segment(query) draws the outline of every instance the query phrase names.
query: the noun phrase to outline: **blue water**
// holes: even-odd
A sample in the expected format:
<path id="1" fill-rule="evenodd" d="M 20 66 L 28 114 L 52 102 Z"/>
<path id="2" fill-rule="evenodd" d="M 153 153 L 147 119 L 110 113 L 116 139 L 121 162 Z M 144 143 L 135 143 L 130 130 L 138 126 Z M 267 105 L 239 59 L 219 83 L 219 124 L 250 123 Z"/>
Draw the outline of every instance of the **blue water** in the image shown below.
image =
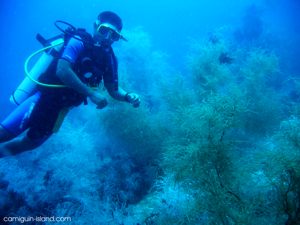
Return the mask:
<path id="1" fill-rule="evenodd" d="M 53 0 L 35 1 L 10 0 L 0 2 L 1 35 L 0 40 L 0 120 L 4 119 L 15 107 L 9 101 L 9 97 L 24 77 L 24 62 L 31 53 L 41 47 L 35 37 L 38 32 L 47 38 L 59 34 L 53 23 L 57 20 L 65 20 L 77 27 L 83 27 L 92 33 L 93 23 L 101 11 L 110 10 L 119 14 L 123 20 L 124 35 L 129 34 L 129 42 L 115 43 L 115 49 L 120 62 L 121 72 L 126 79 L 122 84 L 141 93 L 143 108 L 139 111 L 123 107 L 112 101 L 112 107 L 102 112 L 94 109 L 92 105 L 74 110 L 66 120 L 59 133 L 35 151 L 8 158 L 0 159 L 0 211 L 19 216 L 71 216 L 76 222 L 66 224 L 175 224 L 183 221 L 187 224 L 207 224 L 212 221 L 216 224 L 275 224 L 274 217 L 269 207 L 281 197 L 268 182 L 268 178 L 280 179 L 286 175 L 294 185 L 287 198 L 297 199 L 297 204 L 290 203 L 294 214 L 299 216 L 299 191 L 300 170 L 296 165 L 299 159 L 299 148 L 298 123 L 300 94 L 299 90 L 300 68 L 300 4 L 298 0 L 228 0 L 202 1 L 190 0 L 180 1 L 122 0 L 102 1 Z M 181 137 L 202 149 L 200 129 L 206 130 L 206 123 L 198 122 L 209 118 L 200 106 L 205 103 L 215 109 L 226 101 L 229 105 L 231 100 L 224 99 L 215 105 L 214 96 L 229 96 L 234 87 L 228 84 L 234 84 L 245 91 L 240 96 L 239 126 L 232 125 L 233 129 L 220 138 L 245 144 L 233 144 L 237 155 L 250 159 L 252 168 L 245 168 L 255 185 L 250 195 L 244 194 L 250 191 L 251 181 L 244 182 L 240 173 L 239 183 L 246 182 L 246 186 L 240 185 L 241 197 L 246 202 L 251 202 L 251 195 L 258 198 L 260 187 L 263 196 L 269 191 L 274 194 L 264 208 L 257 208 L 260 220 L 248 222 L 234 222 L 244 217 L 228 211 L 227 222 L 219 223 L 223 219 L 209 211 L 213 200 L 207 200 L 211 194 L 203 183 L 193 186 L 191 180 L 197 180 L 192 171 L 180 175 L 184 177 L 173 183 L 168 179 L 185 170 L 178 165 L 185 165 L 196 157 L 186 158 L 175 151 L 184 152 L 194 148 L 180 142 Z M 294 155 L 285 162 L 278 161 L 287 166 L 286 173 L 280 175 L 281 166 L 273 173 L 265 171 L 263 156 L 258 156 L 257 148 L 269 153 L 278 151 L 278 155 Z M 229 207 L 239 211 L 237 197 L 229 196 L 215 201 L 229 200 L 228 205 L 220 205 L 211 211 Z M 294 219 L 281 211 L 278 205 L 278 225 Z M 247 67 L 253 52 L 264 62 Z M 253 169 L 256 157 L 261 157 L 260 171 Z M 222 61 L 214 61 L 212 50 L 222 54 Z M 210 72 L 218 81 L 204 84 Z M 184 203 L 191 201 L 197 205 L 195 212 Z M 207 204 L 200 207 L 197 197 L 202 195 Z M 164 156 L 174 158 L 174 167 Z M 90 218 L 95 213 L 102 216 L 94 220 Z M 257 77 L 261 66 L 264 78 Z M 227 194 L 236 187 L 228 185 Z M 216 129 L 216 137 L 219 131 L 217 124 L 210 129 Z M 248 82 L 250 75 L 257 83 Z M 225 105 L 217 112 L 226 112 Z M 191 44 L 196 42 L 202 51 Z M 294 137 L 294 142 L 283 138 Z M 174 76 L 179 78 L 178 83 L 173 81 Z M 224 43 L 223 50 L 217 43 Z M 277 162 L 274 156 L 269 162 Z M 220 78 L 220 74 L 224 75 L 225 81 Z M 200 71 L 197 78 L 194 71 Z M 201 63 L 195 64 L 198 57 Z M 266 85 L 261 83 L 267 78 Z M 212 44 L 214 37 L 217 44 Z M 219 120 L 213 116 L 213 121 Z"/>

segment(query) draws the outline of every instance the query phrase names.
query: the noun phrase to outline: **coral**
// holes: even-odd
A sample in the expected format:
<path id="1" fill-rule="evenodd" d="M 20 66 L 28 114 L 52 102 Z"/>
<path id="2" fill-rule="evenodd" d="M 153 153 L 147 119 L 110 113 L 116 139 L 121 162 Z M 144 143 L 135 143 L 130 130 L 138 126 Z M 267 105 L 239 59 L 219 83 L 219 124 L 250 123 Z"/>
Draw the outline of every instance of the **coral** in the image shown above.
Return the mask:
<path id="1" fill-rule="evenodd" d="M 229 49 L 228 45 L 224 42 L 213 43 L 206 40 L 203 44 L 196 41 L 192 45 L 190 54 L 188 58 L 189 68 L 191 68 L 192 78 L 194 81 L 194 85 L 196 85 L 197 90 L 201 95 L 201 92 L 217 92 L 221 90 L 227 84 L 232 82 L 235 77 L 232 73 L 230 69 L 228 64 L 219 63 L 220 57 L 225 54 L 229 57 L 227 52 Z"/>
<path id="2" fill-rule="evenodd" d="M 137 110 L 133 109 L 132 106 L 119 105 L 114 108 L 100 114 L 101 121 L 100 122 L 109 136 L 113 140 L 112 143 L 115 143 L 115 147 L 125 149 L 129 155 L 138 165 L 142 165 L 154 163 L 160 156 L 161 145 L 167 131 L 163 124 L 160 124 L 160 119 L 159 115 L 151 114 L 147 108 L 142 106 Z"/>
<path id="3" fill-rule="evenodd" d="M 277 56 L 273 53 L 272 52 L 268 52 L 260 48 L 254 48 L 248 52 L 245 60 L 244 63 L 241 68 L 241 72 L 245 78 L 249 81 L 249 84 L 256 84 L 253 88 L 258 88 L 265 87 L 268 80 L 269 79 L 273 76 L 277 75 L 279 71 L 279 60 Z"/>
<path id="4" fill-rule="evenodd" d="M 279 176 L 283 171 L 287 171 L 292 170 L 296 177 L 300 176 L 300 162 L 299 129 L 300 122 L 299 118 L 293 116 L 288 119 L 281 122 L 280 129 L 276 132 L 272 138 L 272 141 L 274 146 L 266 152 L 267 158 L 271 159 L 266 165 L 265 169 L 269 177 Z"/>
<path id="5" fill-rule="evenodd" d="M 162 57 L 162 54 L 153 53 L 151 42 L 149 34 L 145 32 L 142 28 L 137 28 L 132 30 L 128 30 L 126 35 L 130 41 L 125 45 L 117 49 L 116 54 L 118 55 L 119 61 L 120 80 L 121 85 L 134 90 L 142 94 L 149 92 L 152 89 L 152 85 L 156 82 L 156 76 L 151 72 L 158 70 L 161 68 L 159 65 L 156 67 L 151 66 L 156 58 Z"/>
<path id="6" fill-rule="evenodd" d="M 100 186 L 98 188 L 98 193 L 102 201 L 108 201 L 115 205 L 115 209 L 119 209 L 123 206 L 128 206 L 128 204 L 135 204 L 139 202 L 145 195 L 149 189 L 153 178 L 146 170 L 150 171 L 149 168 L 136 166 L 131 159 L 123 155 L 118 155 L 113 157 L 110 161 L 103 165 L 99 171 Z"/>
<path id="7" fill-rule="evenodd" d="M 221 63 L 219 58 L 229 50 L 225 42 L 211 42 L 196 46 L 190 56 L 190 64 L 194 89 L 180 88 L 179 96 L 187 96 L 184 101 L 173 101 L 172 97 L 166 96 L 167 102 L 173 110 L 168 118 L 172 118 L 171 131 L 173 135 L 164 141 L 164 158 L 162 165 L 166 174 L 174 174 L 175 180 L 183 186 L 186 192 L 192 195 L 192 204 L 194 208 L 189 215 L 190 224 L 199 224 L 200 219 L 196 216 L 202 215 L 205 219 L 203 224 L 265 224 L 271 221 L 272 224 L 281 224 L 284 219 L 284 213 L 277 216 L 277 220 L 270 220 L 280 211 L 274 204 L 278 194 L 267 180 L 262 188 L 251 179 L 258 166 L 253 158 L 254 152 L 244 153 L 248 149 L 253 151 L 256 142 L 266 134 L 273 134 L 284 116 L 281 104 L 281 97 L 270 84 L 271 78 L 278 75 L 278 58 L 274 54 L 258 49 L 245 53 L 241 49 L 239 53 L 231 52 L 231 54 L 240 56 L 240 58 L 229 63 Z M 267 193 L 273 193 L 271 198 L 266 197 Z M 179 81 L 177 87 L 184 87 Z"/>
<path id="8" fill-rule="evenodd" d="M 273 132 L 283 118 L 284 106 L 281 101 L 282 96 L 278 94 L 274 87 L 271 86 L 269 81 L 278 75 L 279 71 L 279 62 L 278 58 L 274 53 L 270 53 L 260 49 L 254 49 L 246 55 L 245 60 L 240 69 L 243 80 L 240 85 L 244 92 L 244 98 L 247 102 L 247 112 L 244 116 L 243 121 L 245 121 L 245 130 L 251 135 L 260 135 Z"/>
<path id="9" fill-rule="evenodd" d="M 231 215 L 234 210 L 231 212 L 230 208 L 239 209 L 241 200 L 239 196 L 239 191 L 236 190 L 236 182 L 235 166 L 233 161 L 236 157 L 234 149 L 234 144 L 239 141 L 232 138 L 231 134 L 239 125 L 238 115 L 244 111 L 245 107 L 238 102 L 238 96 L 233 96 L 211 95 L 202 103 L 185 109 L 185 112 L 178 113 L 178 117 L 175 123 L 180 124 L 177 129 L 176 138 L 172 138 L 165 144 L 164 167 L 170 172 L 174 173 L 177 181 L 185 184 L 186 188 L 196 197 L 195 202 L 198 213 L 205 213 L 206 208 L 213 209 L 214 213 L 209 216 L 210 219 L 215 218 L 216 221 L 229 220 L 225 218 L 237 219 L 235 215 Z"/>

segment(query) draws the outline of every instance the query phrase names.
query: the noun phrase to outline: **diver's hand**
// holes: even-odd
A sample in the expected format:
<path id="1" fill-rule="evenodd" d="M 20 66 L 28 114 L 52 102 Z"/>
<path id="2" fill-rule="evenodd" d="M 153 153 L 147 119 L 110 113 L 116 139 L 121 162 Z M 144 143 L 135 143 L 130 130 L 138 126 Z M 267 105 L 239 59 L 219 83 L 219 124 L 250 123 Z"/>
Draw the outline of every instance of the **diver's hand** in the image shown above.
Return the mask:
<path id="1" fill-rule="evenodd" d="M 136 108 L 139 107 L 141 100 L 140 102 L 140 98 L 138 94 L 134 93 L 127 93 L 125 96 L 126 101 L 127 101 L 131 104 Z"/>
<path id="2" fill-rule="evenodd" d="M 90 100 L 95 104 L 97 105 L 97 109 L 102 109 L 107 106 L 108 103 L 105 97 L 98 92 L 97 91 L 93 91 L 91 95 L 89 95 Z"/>

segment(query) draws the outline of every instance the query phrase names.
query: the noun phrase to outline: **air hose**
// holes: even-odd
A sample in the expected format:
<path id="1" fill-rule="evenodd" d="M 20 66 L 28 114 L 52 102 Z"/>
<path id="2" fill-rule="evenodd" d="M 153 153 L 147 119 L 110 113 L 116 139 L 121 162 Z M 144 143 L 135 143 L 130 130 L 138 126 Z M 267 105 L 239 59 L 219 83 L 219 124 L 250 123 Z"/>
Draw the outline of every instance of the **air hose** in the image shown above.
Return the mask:
<path id="1" fill-rule="evenodd" d="M 55 47 L 61 44 L 62 44 L 62 42 L 58 42 L 51 45 L 38 50 L 31 54 L 26 60 L 24 66 L 24 70 L 26 75 L 30 80 L 38 85 L 51 88 L 63 88 L 67 87 L 66 85 L 48 84 L 40 82 L 31 76 L 29 71 L 28 70 L 28 65 L 30 61 L 31 61 L 33 57 L 41 53 L 46 51 L 47 50 Z"/>
<path id="2" fill-rule="evenodd" d="M 27 77 L 33 82 L 38 85 L 51 88 L 63 88 L 67 87 L 66 85 L 50 84 L 48 84 L 40 82 L 31 76 L 29 71 L 28 70 L 28 65 L 32 58 L 39 54 L 57 46 L 63 43 L 64 42 L 58 41 L 57 40 L 57 44 L 54 40 L 54 43 L 50 43 L 52 44 L 41 49 L 36 51 L 29 56 L 26 60 L 24 64 L 24 70 Z M 54 23 L 54 24 L 58 30 L 60 30 L 62 33 L 72 35 L 76 28 L 72 25 L 71 24 L 64 21 L 59 20 Z M 62 24 L 67 26 L 67 28 L 65 29 L 61 28 L 59 24 Z"/>

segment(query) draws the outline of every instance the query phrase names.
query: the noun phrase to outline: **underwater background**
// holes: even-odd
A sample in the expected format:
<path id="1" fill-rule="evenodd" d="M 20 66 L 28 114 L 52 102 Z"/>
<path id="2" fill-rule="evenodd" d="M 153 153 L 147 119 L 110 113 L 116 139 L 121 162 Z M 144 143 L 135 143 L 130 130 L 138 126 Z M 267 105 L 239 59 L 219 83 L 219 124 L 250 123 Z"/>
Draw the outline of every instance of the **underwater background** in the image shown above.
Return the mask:
<path id="1" fill-rule="evenodd" d="M 130 41 L 115 43 L 113 47 L 118 58 L 120 86 L 126 90 L 140 93 L 142 105 L 136 109 L 126 104 L 109 99 L 109 106 L 100 111 L 92 104 L 75 108 L 67 116 L 59 132 L 55 134 L 44 144 L 35 150 L 15 156 L 0 159 L 0 224 L 22 224 L 135 225 L 139 224 L 152 225 L 178 224 L 197 225 L 208 224 L 237 225 L 296 225 L 300 224 L 300 16 L 300 4 L 298 0 L 276 0 L 200 1 L 192 0 L 178 1 L 122 0 L 102 1 L 46 0 L 42 1 L 2 0 L 0 4 L 1 33 L 0 40 L 0 120 L 4 119 L 15 107 L 9 101 L 10 95 L 24 78 L 23 65 L 29 54 L 42 47 L 35 38 L 37 32 L 48 38 L 60 34 L 53 24 L 57 20 L 65 20 L 77 27 L 83 27 L 92 32 L 93 23 L 100 11 L 112 10 L 122 17 L 124 25 L 123 34 Z M 39 217 L 41 222 L 29 222 L 27 217 Z M 15 221 L 4 222 L 9 217 Z"/>

